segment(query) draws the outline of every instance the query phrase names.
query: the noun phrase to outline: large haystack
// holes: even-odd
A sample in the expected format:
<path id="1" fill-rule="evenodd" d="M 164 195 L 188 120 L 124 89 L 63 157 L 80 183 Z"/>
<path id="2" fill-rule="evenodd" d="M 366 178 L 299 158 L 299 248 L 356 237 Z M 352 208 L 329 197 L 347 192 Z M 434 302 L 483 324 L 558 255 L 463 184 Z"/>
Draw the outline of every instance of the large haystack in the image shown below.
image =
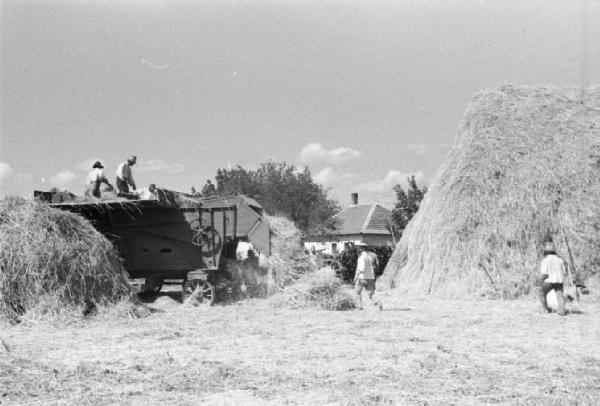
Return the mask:
<path id="1" fill-rule="evenodd" d="M 12 319 L 33 309 L 39 312 L 56 313 L 68 309 L 119 301 L 128 295 L 129 287 L 118 256 L 111 243 L 95 230 L 90 223 L 77 215 L 21 199 L 6 199 L 0 203 L 0 317 Z"/>
<path id="2" fill-rule="evenodd" d="M 432 182 L 419 211 L 404 233 L 385 271 L 384 277 L 400 288 L 411 291 L 449 296 L 459 296 L 467 293 L 506 297 L 514 297 L 528 292 L 534 284 L 542 243 L 552 237 L 564 258 L 569 259 L 565 235 L 572 250 L 575 268 L 582 278 L 596 270 L 600 260 L 600 169 L 600 89 L 590 89 L 583 95 L 575 89 L 535 88 L 504 86 L 477 95 L 468 109 L 458 131 L 459 141 Z"/>

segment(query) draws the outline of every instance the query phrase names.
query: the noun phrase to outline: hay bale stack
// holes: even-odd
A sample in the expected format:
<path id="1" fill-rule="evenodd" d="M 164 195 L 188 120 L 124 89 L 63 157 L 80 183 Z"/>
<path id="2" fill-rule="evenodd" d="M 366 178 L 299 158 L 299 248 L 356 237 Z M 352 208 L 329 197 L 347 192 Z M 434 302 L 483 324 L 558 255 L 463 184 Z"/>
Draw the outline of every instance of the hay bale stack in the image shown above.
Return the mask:
<path id="1" fill-rule="evenodd" d="M 528 293 L 537 277 L 540 250 L 544 241 L 552 238 L 565 259 L 569 258 L 562 227 L 572 249 L 575 268 L 582 278 L 596 271 L 600 262 L 600 241 L 597 237 L 600 224 L 600 89 L 588 89 L 583 97 L 577 89 L 536 88 L 504 86 L 483 92 L 474 98 L 458 130 L 458 143 L 450 152 L 446 162 L 434 178 L 417 214 L 405 231 L 385 271 L 384 278 L 403 290 L 447 296 L 476 294 L 505 297 L 513 297 Z"/>
<path id="2" fill-rule="evenodd" d="M 125 274 L 118 256 L 111 243 L 80 216 L 22 199 L 6 199 L 0 203 L 0 316 L 10 319 L 14 319 L 33 309 L 41 313 L 56 314 L 71 308 L 80 310 L 93 305 L 102 305 L 110 302 L 115 303 L 127 297 L 130 291 Z"/>

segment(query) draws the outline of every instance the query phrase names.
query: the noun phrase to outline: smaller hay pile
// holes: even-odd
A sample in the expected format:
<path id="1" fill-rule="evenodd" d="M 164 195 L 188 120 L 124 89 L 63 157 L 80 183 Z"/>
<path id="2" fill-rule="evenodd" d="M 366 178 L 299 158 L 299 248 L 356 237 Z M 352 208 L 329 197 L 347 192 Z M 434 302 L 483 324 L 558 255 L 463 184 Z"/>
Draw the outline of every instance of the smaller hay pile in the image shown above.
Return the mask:
<path id="1" fill-rule="evenodd" d="M 336 276 L 334 270 L 330 268 L 323 268 L 303 275 L 293 284 L 286 287 L 279 293 L 270 300 L 273 304 L 280 307 L 288 307 L 294 309 L 318 308 L 326 310 L 350 310 L 356 308 L 351 288 L 343 283 L 343 281 Z"/>
<path id="2" fill-rule="evenodd" d="M 249 252 L 248 258 L 242 261 L 229 262 L 226 266 L 228 271 L 231 275 L 233 288 L 234 291 L 240 291 L 239 287 L 243 285 L 245 289 L 245 295 L 252 297 L 265 297 L 284 288 L 299 278 L 311 269 L 308 256 L 304 251 L 301 240 L 302 234 L 292 221 L 284 217 L 272 216 L 265 216 L 271 231 L 271 256 L 265 257 L 259 253 Z"/>
<path id="3" fill-rule="evenodd" d="M 355 308 L 351 287 L 346 286 L 336 275 L 334 270 L 329 267 L 316 270 L 310 265 L 309 257 L 305 252 L 301 240 L 302 234 L 292 221 L 282 217 L 267 217 L 272 231 L 272 254 L 268 261 L 273 274 L 273 284 L 278 293 L 271 298 L 271 303 L 280 307 L 288 307 L 293 309 L 310 308 L 317 308 L 327 310 L 349 310 Z"/>
<path id="4" fill-rule="evenodd" d="M 308 254 L 306 254 L 302 244 L 302 234 L 292 221 L 284 217 L 266 216 L 272 232 L 271 242 L 272 250 L 272 254 L 268 261 L 270 267 L 273 272 L 274 283 L 278 289 L 281 289 L 297 280 L 311 270 Z"/>
<path id="5" fill-rule="evenodd" d="M 19 198 L 7 198 L 0 202 L 0 316 L 12 321 L 27 313 L 38 313 L 42 315 L 55 315 L 71 310 L 81 310 L 89 307 L 121 302 L 130 296 L 130 289 L 119 258 L 111 243 L 80 216 Z"/>

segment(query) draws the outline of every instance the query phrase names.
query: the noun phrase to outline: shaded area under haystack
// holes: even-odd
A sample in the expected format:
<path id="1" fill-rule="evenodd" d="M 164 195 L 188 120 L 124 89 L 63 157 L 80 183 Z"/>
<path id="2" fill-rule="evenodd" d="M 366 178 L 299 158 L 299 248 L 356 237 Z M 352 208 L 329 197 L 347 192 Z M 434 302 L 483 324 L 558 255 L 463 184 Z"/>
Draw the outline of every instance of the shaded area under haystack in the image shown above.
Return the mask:
<path id="1" fill-rule="evenodd" d="M 496 89 L 482 92 L 474 98 L 458 130 L 458 143 L 451 151 L 445 163 L 433 180 L 417 214 L 406 229 L 384 273 L 384 279 L 403 290 L 447 296 L 477 294 L 495 297 L 515 297 L 530 292 L 538 275 L 541 248 L 545 240 L 553 239 L 561 255 L 570 263 L 566 240 L 571 248 L 574 266 L 580 280 L 597 271 L 600 260 L 600 241 L 597 237 L 600 226 L 600 88 L 588 89 L 583 96 L 578 89 L 535 88 L 503 86 Z"/>
<path id="2" fill-rule="evenodd" d="M 0 202 L 0 316 L 11 320 L 34 309 L 39 313 L 56 314 L 69 308 L 78 309 L 126 300 L 130 293 L 130 288 L 119 258 L 111 243 L 87 221 L 78 215 L 52 208 L 47 205 L 16 198 L 8 198 Z"/>

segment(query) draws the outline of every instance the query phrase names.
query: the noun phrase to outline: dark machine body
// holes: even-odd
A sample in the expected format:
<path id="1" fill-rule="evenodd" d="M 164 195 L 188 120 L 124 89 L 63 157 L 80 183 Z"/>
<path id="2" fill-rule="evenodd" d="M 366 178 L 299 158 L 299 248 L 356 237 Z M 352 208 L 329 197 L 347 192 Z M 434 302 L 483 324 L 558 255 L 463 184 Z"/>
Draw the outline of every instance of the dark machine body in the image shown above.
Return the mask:
<path id="1" fill-rule="evenodd" d="M 234 259 L 238 241 L 249 241 L 265 255 L 270 253 L 270 231 L 259 204 L 243 195 L 229 198 L 217 197 L 206 199 L 187 196 L 159 188 L 156 199 L 144 200 L 67 201 L 51 203 L 52 207 L 77 213 L 88 219 L 95 228 L 113 242 L 123 260 L 130 278 L 145 280 L 144 290 L 159 291 L 165 281 L 175 282 L 179 280 L 182 284 L 184 298 L 199 290 L 201 300 L 211 304 L 215 301 L 214 282 L 223 276 L 223 256 Z"/>

